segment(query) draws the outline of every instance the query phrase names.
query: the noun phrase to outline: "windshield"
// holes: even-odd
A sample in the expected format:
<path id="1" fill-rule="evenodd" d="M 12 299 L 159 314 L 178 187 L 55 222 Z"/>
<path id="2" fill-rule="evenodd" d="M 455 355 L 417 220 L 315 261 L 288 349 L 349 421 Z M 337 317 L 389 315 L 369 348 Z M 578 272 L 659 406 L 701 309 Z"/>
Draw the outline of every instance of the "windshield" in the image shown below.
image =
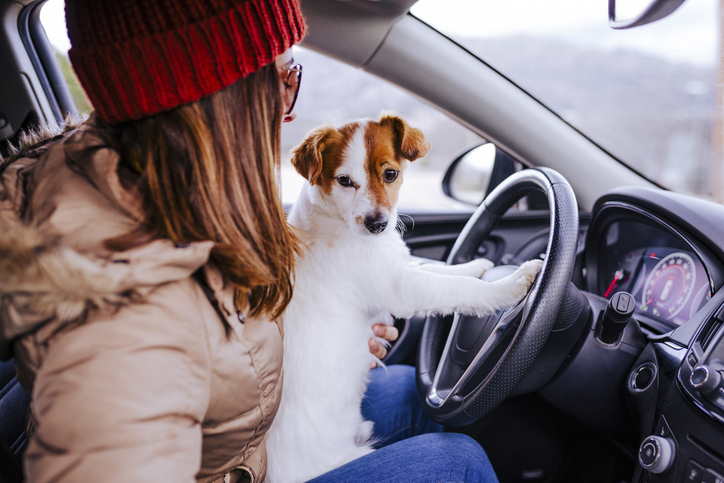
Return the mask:
<path id="1" fill-rule="evenodd" d="M 613 30 L 608 25 L 607 2 L 571 0 L 445 0 L 421 0 L 412 8 L 411 13 L 461 44 L 526 91 L 625 164 L 666 188 L 722 202 L 724 198 L 722 164 L 722 77 L 722 56 L 718 49 L 721 37 L 722 15 L 716 0 L 689 0 L 670 16 L 651 24 L 628 30 Z"/>

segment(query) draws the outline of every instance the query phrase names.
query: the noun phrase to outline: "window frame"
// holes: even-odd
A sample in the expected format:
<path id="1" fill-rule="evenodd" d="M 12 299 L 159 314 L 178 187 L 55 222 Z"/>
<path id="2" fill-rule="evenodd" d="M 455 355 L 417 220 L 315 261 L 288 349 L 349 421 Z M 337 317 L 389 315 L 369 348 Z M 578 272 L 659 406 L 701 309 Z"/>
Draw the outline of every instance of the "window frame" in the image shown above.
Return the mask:
<path id="1" fill-rule="evenodd" d="M 47 0 L 39 0 L 28 5 L 21 11 L 18 21 L 18 31 L 28 56 L 37 75 L 56 122 L 63 122 L 68 115 L 77 114 L 78 110 L 49 40 L 40 19 L 40 13 Z"/>

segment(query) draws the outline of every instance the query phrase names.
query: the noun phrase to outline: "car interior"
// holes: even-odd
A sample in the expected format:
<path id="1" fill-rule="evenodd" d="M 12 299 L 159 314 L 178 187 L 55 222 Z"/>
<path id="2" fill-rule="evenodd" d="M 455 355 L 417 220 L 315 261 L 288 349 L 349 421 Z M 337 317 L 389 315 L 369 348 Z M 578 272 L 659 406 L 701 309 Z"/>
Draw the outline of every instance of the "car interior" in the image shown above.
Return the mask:
<path id="1" fill-rule="evenodd" d="M 497 265 L 486 274 L 491 281 L 528 259 L 542 258 L 545 265 L 529 296 L 518 306 L 487 317 L 417 317 L 395 321 L 401 334 L 384 360 L 388 364 L 416 365 L 419 397 L 428 413 L 450 431 L 466 433 L 482 444 L 501 482 L 724 482 L 724 279 L 724 205 L 671 190 L 623 162 L 479 56 L 410 12 L 417 0 L 301 0 L 310 30 L 301 47 L 372 75 L 407 92 L 485 141 L 461 146 L 439 183 L 445 194 L 457 201 L 458 208 L 399 207 L 408 229 L 402 234 L 415 263 L 459 263 L 483 256 Z M 42 123 L 57 123 L 79 110 L 39 18 L 44 0 L 0 0 L 0 156 L 7 157 L 23 132 Z M 22 456 L 27 443 L 24 431 L 29 400 L 16 380 L 12 360 L 0 362 L 0 482 L 22 482 Z M 615 28 L 635 27 L 675 12 L 681 1 L 657 1 L 637 19 L 627 22 L 610 15 Z M 489 169 L 481 174 L 476 162 L 485 157 Z M 472 204 L 463 191 L 473 190 Z M 470 189 L 469 180 L 482 178 Z"/>

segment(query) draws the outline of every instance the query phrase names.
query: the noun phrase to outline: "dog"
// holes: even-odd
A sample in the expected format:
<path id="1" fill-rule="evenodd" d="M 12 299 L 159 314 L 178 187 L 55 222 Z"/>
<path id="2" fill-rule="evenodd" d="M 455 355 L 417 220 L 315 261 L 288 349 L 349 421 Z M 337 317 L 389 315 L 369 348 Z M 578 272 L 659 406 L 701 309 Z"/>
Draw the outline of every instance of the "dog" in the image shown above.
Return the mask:
<path id="1" fill-rule="evenodd" d="M 298 229 L 306 250 L 297 263 L 293 298 L 282 317 L 284 341 L 283 388 L 279 410 L 266 437 L 269 483 L 290 483 L 306 481 L 373 451 L 372 422 L 363 420 L 360 407 L 368 382 L 370 363 L 377 360 L 367 348 L 373 323 L 390 320 L 392 315 L 405 318 L 418 314 L 489 314 L 519 302 L 526 294 L 541 267 L 541 261 L 526 262 L 513 274 L 492 284 L 478 279 L 493 263 L 483 258 L 459 265 L 412 266 L 408 250 L 397 229 L 396 205 L 405 166 L 425 155 L 431 149 L 423 134 L 395 115 L 383 113 L 379 121 L 365 120 L 348 123 L 340 127 L 324 126 L 314 129 L 292 153 L 292 164 L 307 181 L 289 215 L 289 222 Z"/>

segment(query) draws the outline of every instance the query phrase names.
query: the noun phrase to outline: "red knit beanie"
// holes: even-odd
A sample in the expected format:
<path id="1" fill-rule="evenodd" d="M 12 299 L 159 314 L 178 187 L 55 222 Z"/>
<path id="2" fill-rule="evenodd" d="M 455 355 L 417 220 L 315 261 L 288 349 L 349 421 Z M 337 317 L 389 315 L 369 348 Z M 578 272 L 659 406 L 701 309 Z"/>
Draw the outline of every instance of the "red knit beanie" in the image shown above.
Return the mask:
<path id="1" fill-rule="evenodd" d="M 146 117 L 207 96 L 229 85 L 268 64 L 304 36 L 306 25 L 297 0 L 66 0 L 66 22 L 72 46 L 69 55 L 76 73 L 100 119 L 112 124 Z"/>

